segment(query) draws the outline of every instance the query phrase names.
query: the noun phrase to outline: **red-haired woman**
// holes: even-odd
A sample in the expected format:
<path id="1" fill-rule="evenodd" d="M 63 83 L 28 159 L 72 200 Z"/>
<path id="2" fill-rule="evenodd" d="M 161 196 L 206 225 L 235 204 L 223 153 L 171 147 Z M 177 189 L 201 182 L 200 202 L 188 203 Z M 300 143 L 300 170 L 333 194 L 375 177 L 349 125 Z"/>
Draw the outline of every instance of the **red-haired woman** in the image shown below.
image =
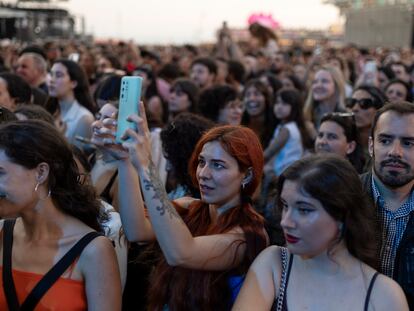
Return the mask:
<path id="1" fill-rule="evenodd" d="M 140 110 L 142 117 L 130 116 L 130 120 L 137 124 L 138 131 L 128 130 L 124 136 L 131 138 L 122 145 L 128 152 L 128 156 L 119 161 L 120 199 L 120 210 L 126 235 L 130 241 L 147 242 L 157 240 L 162 252 L 152 277 L 149 292 L 149 310 L 229 310 L 241 284 L 242 277 L 255 257 L 267 245 L 267 239 L 262 218 L 252 209 L 250 197 L 256 189 L 262 177 L 263 153 L 260 142 L 252 130 L 238 126 L 222 126 L 214 128 L 205 133 L 197 145 L 189 163 L 189 169 L 193 180 L 200 188 L 201 200 L 185 197 L 170 203 L 151 158 L 151 148 L 149 138 L 149 132 L 145 117 L 144 107 L 141 103 Z M 139 190 L 139 179 L 141 184 L 149 219 L 147 217 Z"/>

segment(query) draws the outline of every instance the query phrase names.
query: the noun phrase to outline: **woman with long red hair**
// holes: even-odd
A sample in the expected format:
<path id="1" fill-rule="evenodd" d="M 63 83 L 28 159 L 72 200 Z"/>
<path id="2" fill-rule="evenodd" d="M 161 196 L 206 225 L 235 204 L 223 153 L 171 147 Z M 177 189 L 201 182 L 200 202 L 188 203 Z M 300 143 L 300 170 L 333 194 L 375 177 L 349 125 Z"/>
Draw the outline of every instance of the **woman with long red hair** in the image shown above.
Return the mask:
<path id="1" fill-rule="evenodd" d="M 142 103 L 140 107 L 141 117 L 132 114 L 128 120 L 135 122 L 138 130 L 127 130 L 124 136 L 129 139 L 123 143 L 124 155 L 119 162 L 120 198 L 120 211 L 126 235 L 129 240 L 142 242 L 157 241 L 162 251 L 150 281 L 148 309 L 153 310 L 229 310 L 242 283 L 244 274 L 256 256 L 267 244 L 267 238 L 262 217 L 253 210 L 250 197 L 256 189 L 262 177 L 263 153 L 259 140 L 252 130 L 239 126 L 222 126 L 214 128 L 205 133 L 196 146 L 189 163 L 189 170 L 194 182 L 200 188 L 201 200 L 187 197 L 170 202 L 151 159 L 151 149 L 147 124 Z M 142 194 L 139 190 L 141 182 Z M 145 210 L 142 193 L 145 201 Z"/>

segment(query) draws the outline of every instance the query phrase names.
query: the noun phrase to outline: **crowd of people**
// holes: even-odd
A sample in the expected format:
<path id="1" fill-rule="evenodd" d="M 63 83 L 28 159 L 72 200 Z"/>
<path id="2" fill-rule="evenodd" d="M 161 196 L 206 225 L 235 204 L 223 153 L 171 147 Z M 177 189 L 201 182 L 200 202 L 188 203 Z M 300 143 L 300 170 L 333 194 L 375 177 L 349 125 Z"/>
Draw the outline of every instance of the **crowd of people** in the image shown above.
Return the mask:
<path id="1" fill-rule="evenodd" d="M 0 310 L 6 310 L 302 310 L 405 310 L 414 309 L 414 117 L 414 55 L 411 50 L 367 49 L 351 45 L 331 47 L 328 41 L 312 49 L 298 44 L 289 47 L 279 46 L 277 36 L 265 26 L 255 23 L 249 26 L 250 40 L 242 43 L 235 42 L 226 24 L 219 31 L 215 45 L 140 47 L 130 42 L 91 43 L 57 40 L 34 44 L 12 43 L 0 45 L 0 271 Z M 143 80 L 139 114 L 130 115 L 127 120 L 136 126 L 123 133 L 121 144 L 116 138 L 121 79 L 125 76 L 140 76 Z"/>

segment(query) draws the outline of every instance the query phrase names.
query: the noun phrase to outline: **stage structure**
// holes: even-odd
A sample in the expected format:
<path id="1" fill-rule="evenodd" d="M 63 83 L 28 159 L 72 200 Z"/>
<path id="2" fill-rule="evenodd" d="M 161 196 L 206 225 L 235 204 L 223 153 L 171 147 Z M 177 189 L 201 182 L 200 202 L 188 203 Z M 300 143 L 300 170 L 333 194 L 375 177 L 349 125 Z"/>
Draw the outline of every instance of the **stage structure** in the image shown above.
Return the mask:
<path id="1" fill-rule="evenodd" d="M 414 17 L 413 10 L 414 0 L 326 0 L 325 3 L 333 4 L 339 8 L 341 13 L 346 19 L 344 40 L 348 43 L 353 43 L 365 47 L 411 48 L 413 47 L 414 42 L 413 38 L 414 34 Z"/>
<path id="2" fill-rule="evenodd" d="M 72 15 L 65 9 L 58 6 L 58 3 L 66 0 L 59 0 L 55 1 L 47 0 L 29 1 L 21 0 L 14 2 L 4 2 L 0 1 L 0 39 L 14 39 L 22 41 L 32 41 L 37 39 L 58 38 L 70 39 L 77 36 L 75 29 L 75 24 L 80 20 L 81 25 L 85 25 L 83 19 Z M 83 28 L 80 35 L 84 34 Z"/>

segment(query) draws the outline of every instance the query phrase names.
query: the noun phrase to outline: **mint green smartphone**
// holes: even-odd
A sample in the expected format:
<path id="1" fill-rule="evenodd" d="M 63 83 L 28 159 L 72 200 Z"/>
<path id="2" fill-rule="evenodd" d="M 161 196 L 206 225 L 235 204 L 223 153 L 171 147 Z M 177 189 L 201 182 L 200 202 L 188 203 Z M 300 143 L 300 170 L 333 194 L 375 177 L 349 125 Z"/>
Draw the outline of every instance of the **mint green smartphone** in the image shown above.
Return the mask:
<path id="1" fill-rule="evenodd" d="M 127 121 L 127 117 L 132 114 L 139 114 L 139 104 L 141 95 L 142 83 L 142 78 L 135 76 L 128 76 L 121 79 L 121 88 L 119 102 L 119 107 L 117 123 L 116 141 L 122 143 L 123 140 L 121 138 L 125 131 L 129 128 L 136 130 L 135 123 Z"/>

